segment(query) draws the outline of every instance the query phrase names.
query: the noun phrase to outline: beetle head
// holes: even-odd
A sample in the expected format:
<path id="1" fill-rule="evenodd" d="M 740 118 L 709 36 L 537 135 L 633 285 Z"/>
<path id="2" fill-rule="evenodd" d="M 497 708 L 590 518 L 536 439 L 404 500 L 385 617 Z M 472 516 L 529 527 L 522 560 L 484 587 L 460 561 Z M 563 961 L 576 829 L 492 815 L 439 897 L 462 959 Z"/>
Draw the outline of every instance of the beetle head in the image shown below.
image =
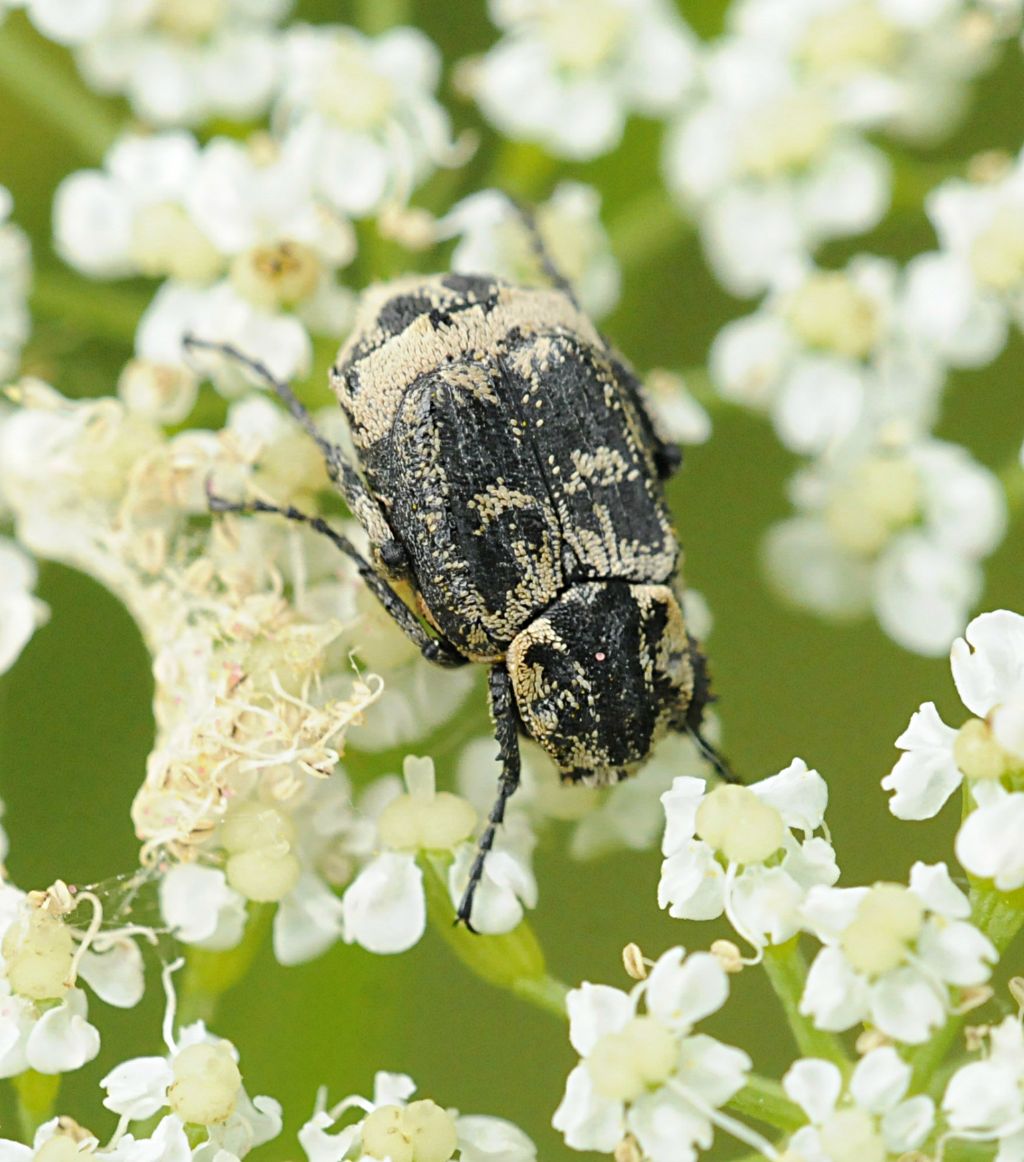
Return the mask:
<path id="1" fill-rule="evenodd" d="M 506 662 L 521 719 L 527 733 L 545 749 L 567 779 L 599 783 L 612 782 L 628 774 L 647 758 L 655 742 L 685 715 L 693 694 L 694 674 L 690 644 L 677 598 L 668 586 L 611 581 L 579 584 L 567 591 L 515 637 L 509 648 Z"/>

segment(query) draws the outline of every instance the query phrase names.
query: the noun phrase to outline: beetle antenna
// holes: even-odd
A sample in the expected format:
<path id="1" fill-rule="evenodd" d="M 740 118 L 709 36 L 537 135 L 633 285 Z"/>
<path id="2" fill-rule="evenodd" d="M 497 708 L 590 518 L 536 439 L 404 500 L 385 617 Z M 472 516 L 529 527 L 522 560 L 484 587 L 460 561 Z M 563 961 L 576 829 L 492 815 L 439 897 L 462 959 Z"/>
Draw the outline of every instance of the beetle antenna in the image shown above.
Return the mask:
<path id="1" fill-rule="evenodd" d="M 567 295 L 575 306 L 579 306 L 572 284 L 561 271 L 553 259 L 540 231 L 533 209 L 506 191 L 505 196 L 515 212 L 520 218 L 528 234 L 531 247 L 542 268 L 544 274 L 553 285 Z"/>
<path id="2" fill-rule="evenodd" d="M 296 421 L 318 446 L 330 468 L 337 459 L 337 448 L 320 432 L 308 411 L 294 393 L 289 385 L 275 376 L 267 365 L 228 343 L 203 339 L 187 332 L 182 339 L 182 346 L 187 352 L 200 351 L 209 351 L 234 361 L 260 380 L 276 394 Z"/>
<path id="3" fill-rule="evenodd" d="M 718 776 L 725 782 L 735 784 L 740 784 L 744 781 L 733 771 L 729 763 L 701 733 L 698 727 L 688 725 L 685 730 L 693 740 L 700 756 L 712 766 Z"/>

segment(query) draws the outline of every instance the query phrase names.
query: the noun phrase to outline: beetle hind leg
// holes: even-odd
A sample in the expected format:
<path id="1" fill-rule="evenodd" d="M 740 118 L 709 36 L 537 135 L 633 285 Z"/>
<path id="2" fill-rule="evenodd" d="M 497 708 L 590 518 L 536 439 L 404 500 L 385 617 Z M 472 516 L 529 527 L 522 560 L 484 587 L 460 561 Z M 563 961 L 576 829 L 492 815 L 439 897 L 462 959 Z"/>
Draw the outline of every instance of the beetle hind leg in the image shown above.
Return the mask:
<path id="1" fill-rule="evenodd" d="M 495 735 L 499 749 L 498 757 L 502 766 L 497 796 L 488 817 L 488 822 L 478 841 L 476 856 L 470 870 L 468 882 L 456 912 L 456 923 L 463 923 L 469 931 L 476 933 L 471 921 L 473 900 L 483 874 L 486 859 L 493 846 L 497 830 L 503 821 L 507 802 L 519 786 L 521 769 L 518 735 L 518 718 L 510 679 L 502 662 L 492 665 L 489 674 L 489 690 L 491 711 L 495 726 Z"/>
<path id="2" fill-rule="evenodd" d="M 364 557 L 353 543 L 321 517 L 309 515 L 291 505 L 281 506 L 258 499 L 243 501 L 230 501 L 214 493 L 207 481 L 207 497 L 211 512 L 247 515 L 259 513 L 280 515 L 289 520 L 306 525 L 327 538 L 355 564 L 363 580 L 399 627 L 428 660 L 447 667 L 466 665 L 468 661 L 448 640 L 431 637 L 410 609 L 373 565 Z"/>

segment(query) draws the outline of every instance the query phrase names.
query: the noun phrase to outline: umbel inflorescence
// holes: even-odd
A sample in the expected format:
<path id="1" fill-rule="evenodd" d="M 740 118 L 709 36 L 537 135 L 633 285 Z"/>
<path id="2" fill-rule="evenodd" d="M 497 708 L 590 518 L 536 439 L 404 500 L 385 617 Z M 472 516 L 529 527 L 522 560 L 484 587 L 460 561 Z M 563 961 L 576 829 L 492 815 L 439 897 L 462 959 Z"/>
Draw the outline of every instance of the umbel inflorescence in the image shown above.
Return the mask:
<path id="1" fill-rule="evenodd" d="M 684 1162 L 726 1139 L 742 1157 L 827 1162 L 1024 1155 L 1024 1056 L 1012 941 L 1024 923 L 1024 602 L 978 615 L 990 556 L 1005 551 L 1021 495 L 1020 418 L 986 402 L 995 362 L 1018 342 L 1024 287 L 1024 183 L 1017 137 L 961 149 L 976 89 L 1020 76 L 1021 4 L 1004 0 L 734 0 L 712 32 L 711 5 L 688 6 L 695 28 L 666 0 L 490 0 L 463 50 L 434 15 L 405 4 L 359 6 L 352 25 L 318 22 L 313 0 L 0 0 L 0 89 L 60 146 L 60 179 L 24 179 L 13 143 L 1 171 L 0 290 L 0 671 L 19 682 L 18 658 L 50 614 L 36 593 L 40 564 L 57 561 L 97 580 L 131 612 L 152 663 L 154 737 L 129 814 L 141 858 L 99 883 L 23 891 L 6 873 L 0 883 L 0 1076 L 11 1078 L 23 1125 L 4 1124 L 3 1157 L 59 1162 L 93 1153 L 123 1162 L 216 1162 L 301 1149 L 312 1162 L 531 1162 L 539 1148 L 511 1121 L 442 1105 L 367 1044 L 356 1087 L 315 1076 L 288 1132 L 272 1077 L 247 1077 L 247 1042 L 217 1035 L 219 996 L 255 966 L 266 934 L 282 989 L 315 957 L 407 954 L 433 928 L 500 1006 L 529 1003 L 568 1022 L 568 1042 L 552 1023 L 549 1052 L 570 1070 L 530 1128 L 628 1162 Z M 364 529 L 336 501 L 320 452 L 245 362 L 293 384 L 326 439 L 344 446 L 349 434 L 322 387 L 368 283 L 443 269 L 545 288 L 562 271 L 580 308 L 616 341 L 665 314 L 658 350 L 678 351 L 704 325 L 702 366 L 657 368 L 642 342 L 628 344 L 662 439 L 700 445 L 734 408 L 764 417 L 792 472 L 787 499 L 759 532 L 764 576 L 783 601 L 832 622 L 869 618 L 889 640 L 887 657 L 949 655 L 961 710 L 925 702 L 910 718 L 882 787 L 907 839 L 895 876 L 856 884 L 840 868 L 867 863 L 828 795 L 841 755 L 746 762 L 746 786 L 721 786 L 692 737 L 669 733 L 640 773 L 604 791 L 564 785 L 541 748 L 524 741 L 522 786 L 507 808 L 473 906 L 478 938 L 451 927 L 500 774 L 470 667 L 438 675 L 381 609 L 351 560 L 305 525 L 236 512 L 211 520 L 209 494 L 321 513 L 365 555 Z M 658 956 L 627 946 L 627 979 L 566 989 L 549 971 L 571 948 L 538 938 L 528 917 L 542 895 L 533 860 L 539 843 L 561 864 L 639 851 L 651 874 L 646 897 L 591 901 L 622 922 L 621 945 L 660 907 L 680 928 Z M 771 1079 L 756 1047 L 727 1027 L 731 996 L 756 973 L 779 1000 L 764 1023 L 789 1029 L 797 1049 Z M 149 989 L 163 1014 L 118 1061 L 106 1006 L 134 1009 Z M 950 851 L 915 859 L 913 820 L 952 815 L 963 804 Z M 680 255 L 689 229 L 702 256 L 697 287 L 719 313 L 699 323 Z M 62 1074 L 94 1069 L 100 1099 L 85 1108 L 58 1091 Z M 699 641 L 713 629 L 707 602 L 689 588 L 682 616 Z M 739 485 L 715 502 L 718 523 L 752 507 Z M 727 750 L 745 735 L 726 687 Z M 814 714 L 846 716 L 825 679 Z M 52 234 L 40 233 L 34 197 L 52 205 Z M 590 926 L 577 899 L 556 906 L 575 925 Z M 511 189 L 533 204 L 534 229 L 506 195 Z M 679 508 L 681 534 L 711 517 Z M 509 1113 L 508 1093 L 494 1091 L 487 1108 Z M 319 1034 L 313 999 L 301 1042 Z M 953 706 L 941 684 L 919 692 Z M 990 447 L 977 436 L 999 412 Z"/>

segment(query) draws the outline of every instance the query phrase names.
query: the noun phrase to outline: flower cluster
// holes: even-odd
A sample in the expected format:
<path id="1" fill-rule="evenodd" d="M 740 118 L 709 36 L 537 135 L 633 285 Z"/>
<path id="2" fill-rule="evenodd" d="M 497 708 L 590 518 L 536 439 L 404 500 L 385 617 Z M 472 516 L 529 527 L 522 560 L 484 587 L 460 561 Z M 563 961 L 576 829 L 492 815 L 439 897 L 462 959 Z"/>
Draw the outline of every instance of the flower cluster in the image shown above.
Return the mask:
<path id="1" fill-rule="evenodd" d="M 713 1142 L 714 1126 L 725 1118 L 718 1109 L 742 1087 L 751 1064 L 747 1054 L 693 1029 L 696 1023 L 722 1006 L 728 995 L 728 977 L 717 959 L 709 953 L 686 954 L 681 947 L 664 953 L 630 994 L 609 986 L 586 983 L 569 993 L 570 1041 L 582 1059 L 568 1076 L 565 1095 L 552 1120 L 571 1148 L 612 1152 L 625 1140 L 634 1140 L 643 1156 L 654 1162 L 688 1162 Z"/>
<path id="2" fill-rule="evenodd" d="M 517 1126 L 504 1119 L 482 1115 L 460 1115 L 457 1111 L 445 1108 L 430 1099 L 410 1100 L 417 1089 L 412 1079 L 404 1074 L 378 1072 L 375 1077 L 373 1099 L 351 1095 L 327 1110 L 325 1091 L 321 1091 L 315 1112 L 299 1132 L 299 1140 L 310 1162 L 340 1162 L 344 1159 L 384 1160 L 392 1162 L 479 1162 L 500 1158 L 504 1162 L 534 1162 L 537 1148 Z M 362 1115 L 357 1121 L 339 1124 L 350 1110 L 358 1110 Z"/>
<path id="3" fill-rule="evenodd" d="M 621 140 L 627 116 L 634 112 L 650 116 L 666 114 L 685 95 L 696 79 L 697 40 L 665 0 L 600 0 L 596 3 L 567 0 L 488 0 L 491 17 L 504 34 L 502 39 L 468 69 L 468 83 L 487 119 L 509 138 L 539 142 L 558 156 L 582 160 L 611 151 Z"/>
<path id="4" fill-rule="evenodd" d="M 834 884 L 840 872 L 829 840 L 813 833 L 823 828 L 828 789 L 822 777 L 797 758 L 785 770 L 752 786 L 720 785 L 708 791 L 703 779 L 678 776 L 663 797 L 666 821 L 662 850 L 665 856 L 658 891 L 658 904 L 676 918 L 707 920 L 726 914 L 736 931 L 760 953 L 766 945 L 786 942 L 802 928 L 802 906 L 813 889 Z"/>
<path id="5" fill-rule="evenodd" d="M 244 120 L 262 114 L 272 98 L 282 65 L 281 34 L 277 26 L 289 13 L 293 0 L 222 0 L 216 3 L 188 0 L 136 3 L 131 0 L 97 0 L 85 4 L 72 0 L 15 0 L 42 34 L 72 48 L 83 78 L 100 93 L 125 94 L 137 116 L 157 125 L 182 125 L 199 123 L 215 116 Z"/>

